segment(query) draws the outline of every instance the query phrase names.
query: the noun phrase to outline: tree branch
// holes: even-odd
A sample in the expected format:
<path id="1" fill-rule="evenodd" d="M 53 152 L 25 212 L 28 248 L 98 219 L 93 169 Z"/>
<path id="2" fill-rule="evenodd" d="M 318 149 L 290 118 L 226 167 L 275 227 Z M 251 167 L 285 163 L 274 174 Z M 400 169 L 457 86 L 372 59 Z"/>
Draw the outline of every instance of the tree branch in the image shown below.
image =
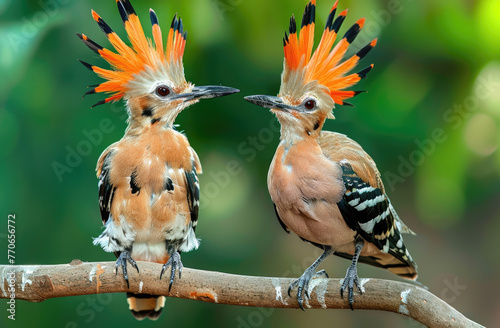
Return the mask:
<path id="1" fill-rule="evenodd" d="M 214 303 L 255 307 L 278 308 L 299 308 L 294 292 L 290 298 L 287 294 L 288 287 L 294 279 L 285 278 L 253 277 L 184 268 L 181 280 L 177 276 L 170 294 L 168 290 L 169 269 L 160 282 L 159 275 L 162 266 L 156 263 L 138 262 L 140 275 L 129 265 L 130 288 L 127 287 L 120 270 L 117 277 L 114 270 L 114 262 L 96 262 L 88 263 L 75 260 L 68 265 L 36 265 L 16 266 L 0 265 L 1 291 L 0 298 L 11 298 L 10 285 L 15 285 L 15 299 L 39 302 L 50 298 L 105 293 L 136 292 L 195 300 Z M 429 327 L 483 327 L 468 319 L 448 304 L 428 291 L 418 286 L 402 282 L 374 279 L 361 279 L 365 291 L 364 295 L 356 295 L 354 305 L 355 309 L 390 311 L 408 316 Z M 340 279 L 314 279 L 311 283 L 309 292 L 311 299 L 306 304 L 306 308 L 325 309 L 350 309 L 347 300 L 340 297 Z"/>

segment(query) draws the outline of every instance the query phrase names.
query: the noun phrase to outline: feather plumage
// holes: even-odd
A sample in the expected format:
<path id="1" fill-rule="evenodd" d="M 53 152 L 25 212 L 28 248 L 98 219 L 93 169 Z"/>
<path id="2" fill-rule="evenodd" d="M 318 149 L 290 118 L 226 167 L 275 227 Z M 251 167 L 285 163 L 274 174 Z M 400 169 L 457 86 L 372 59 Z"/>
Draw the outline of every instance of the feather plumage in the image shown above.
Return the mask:
<path id="1" fill-rule="evenodd" d="M 182 20 L 175 16 L 167 38 L 167 49 L 163 48 L 162 34 L 156 13 L 150 8 L 150 15 L 152 26 L 153 41 L 146 37 L 139 18 L 128 0 L 117 0 L 117 5 L 125 27 L 131 46 L 127 45 L 96 12 L 92 10 L 92 16 L 106 36 L 116 52 L 107 49 L 99 45 L 83 34 L 77 34 L 82 41 L 93 51 L 97 53 L 110 64 L 111 68 L 107 69 L 88 64 L 88 68 L 107 81 L 102 83 L 94 89 L 95 93 L 105 93 L 109 95 L 106 99 L 97 103 L 96 105 L 117 101 L 127 96 L 133 86 L 130 82 L 134 80 L 136 75 L 148 70 L 157 71 L 172 71 L 171 76 L 177 78 L 179 83 L 185 83 L 183 75 L 176 73 L 183 70 L 182 58 L 184 53 L 187 33 L 183 31 Z"/>
<path id="2" fill-rule="evenodd" d="M 289 35 L 285 34 L 284 42 L 285 66 L 282 81 L 282 95 L 286 95 L 288 81 L 294 81 L 298 78 L 290 75 L 299 75 L 303 86 L 312 81 L 316 81 L 327 88 L 331 97 L 336 104 L 345 105 L 344 101 L 356 95 L 355 91 L 344 90 L 354 85 L 361 79 L 365 77 L 367 72 L 363 74 L 355 73 L 346 76 L 358 63 L 376 44 L 376 39 L 372 41 L 352 57 L 342 60 L 350 46 L 362 29 L 365 22 L 364 18 L 359 19 L 344 35 L 340 41 L 333 47 L 339 30 L 347 14 L 347 10 L 342 11 L 336 19 L 334 19 L 337 7 L 338 0 L 331 9 L 321 40 L 313 55 L 312 51 L 314 43 L 315 15 L 316 1 L 310 1 L 305 10 L 302 21 L 300 35 L 297 35 L 295 19 L 293 15 L 290 21 Z"/>

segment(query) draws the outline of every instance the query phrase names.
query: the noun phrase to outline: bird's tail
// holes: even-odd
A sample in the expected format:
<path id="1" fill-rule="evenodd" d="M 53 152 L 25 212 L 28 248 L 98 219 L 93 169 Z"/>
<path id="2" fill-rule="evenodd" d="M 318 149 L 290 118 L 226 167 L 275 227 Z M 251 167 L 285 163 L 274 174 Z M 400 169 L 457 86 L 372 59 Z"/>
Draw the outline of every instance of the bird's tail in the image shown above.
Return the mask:
<path id="1" fill-rule="evenodd" d="M 165 304 L 166 297 L 147 294 L 143 294 L 127 293 L 127 301 L 129 305 L 129 308 L 133 316 L 138 320 L 143 320 L 144 318 L 148 318 L 151 320 L 157 320 L 159 317 Z"/>
<path id="2" fill-rule="evenodd" d="M 377 257 L 372 259 L 379 265 L 375 265 L 386 269 L 395 274 L 403 278 L 416 281 L 418 276 L 417 265 L 412 258 L 408 250 L 404 244 L 401 232 L 414 234 L 409 228 L 405 226 L 396 214 L 395 224 L 398 229 L 394 229 L 392 234 L 388 236 L 389 250 L 387 253 L 382 252 Z M 389 202 L 390 208 L 394 214 L 395 212 Z M 400 231 L 399 228 L 404 228 L 406 228 Z"/>
<path id="3" fill-rule="evenodd" d="M 411 280 L 416 280 L 418 276 L 416 263 L 412 259 L 409 255 L 405 258 L 400 258 L 396 257 L 392 254 L 388 253 L 380 253 L 376 258 L 372 257 L 363 257 L 363 259 L 360 258 L 360 262 L 362 262 L 386 269 L 391 272 L 403 278 Z"/>
<path id="4" fill-rule="evenodd" d="M 391 272 L 403 278 L 415 281 L 418 277 L 417 266 L 406 249 L 405 247 L 401 252 L 405 255 L 404 257 L 394 252 L 386 253 L 381 252 L 376 256 L 359 256 L 359 262 L 386 269 Z M 352 260 L 352 255 L 344 253 L 338 252 L 334 252 L 335 255 L 348 259 Z"/>

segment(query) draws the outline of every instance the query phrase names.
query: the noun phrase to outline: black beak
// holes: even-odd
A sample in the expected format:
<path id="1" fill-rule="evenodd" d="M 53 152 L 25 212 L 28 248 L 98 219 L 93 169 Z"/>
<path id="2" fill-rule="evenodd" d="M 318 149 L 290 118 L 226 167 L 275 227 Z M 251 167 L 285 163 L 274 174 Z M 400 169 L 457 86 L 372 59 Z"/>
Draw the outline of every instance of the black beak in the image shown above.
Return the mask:
<path id="1" fill-rule="evenodd" d="M 183 99 L 184 101 L 188 101 L 196 99 L 207 99 L 220 97 L 236 93 L 240 91 L 240 90 L 233 88 L 222 86 L 198 86 L 193 88 L 193 89 L 190 93 L 178 94 L 170 99 Z"/>
<path id="2" fill-rule="evenodd" d="M 258 95 L 254 95 L 256 96 L 250 96 L 244 97 L 245 100 L 256 105 L 267 108 L 284 110 L 285 111 L 294 110 L 296 109 L 292 106 L 288 105 L 283 102 L 281 98 L 272 96 Z"/>

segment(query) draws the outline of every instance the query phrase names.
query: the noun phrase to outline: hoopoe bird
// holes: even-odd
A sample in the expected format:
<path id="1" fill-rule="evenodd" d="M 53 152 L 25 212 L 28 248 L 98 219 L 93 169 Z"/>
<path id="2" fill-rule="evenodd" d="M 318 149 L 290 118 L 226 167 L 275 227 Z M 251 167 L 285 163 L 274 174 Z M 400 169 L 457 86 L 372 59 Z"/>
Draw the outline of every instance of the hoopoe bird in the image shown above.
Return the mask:
<path id="1" fill-rule="evenodd" d="M 117 52 L 104 48 L 83 34 L 77 34 L 87 46 L 110 64 L 112 69 L 101 68 L 82 61 L 85 66 L 106 81 L 90 89 L 86 94 L 107 93 L 111 95 L 91 107 L 124 99 L 129 117 L 124 137 L 104 150 L 97 163 L 97 169 L 100 211 L 105 229 L 100 236 L 94 239 L 94 244 L 99 245 L 107 252 L 113 252 L 117 256 L 116 271 L 121 268 L 128 287 L 127 262 L 138 271 L 137 260 L 153 262 L 164 264 L 159 276 L 170 266 L 170 289 L 177 270 L 180 278 L 183 267 L 179 253 L 197 249 L 200 243 L 195 234 L 198 218 L 200 188 L 197 175 L 202 172 L 200 161 L 185 135 L 176 130 L 174 122 L 179 112 L 203 99 L 219 97 L 234 93 L 240 90 L 221 86 L 195 86 L 185 80 L 182 58 L 187 40 L 182 20 L 175 15 L 164 46 L 157 16 L 154 11 L 150 9 L 154 45 L 145 35 L 138 17 L 129 0 L 116 0 L 131 46 L 127 45 L 103 20 L 96 12 L 92 11 L 92 16 Z M 130 311 L 139 320 L 146 318 L 156 321 L 165 303 L 165 296 L 127 293 Z"/>
<path id="2" fill-rule="evenodd" d="M 354 283 L 362 294 L 357 268 L 358 261 L 386 269 L 404 278 L 417 280 L 417 267 L 403 242 L 402 233 L 413 233 L 399 218 L 384 189 L 380 174 L 373 160 L 356 142 L 341 134 L 322 130 L 325 120 L 335 118 L 331 110 L 337 105 L 347 105 L 346 100 L 355 96 L 361 92 L 345 90 L 364 78 L 374 65 L 369 66 L 358 73 L 348 74 L 357 64 L 376 45 L 376 38 L 348 59 L 343 59 L 350 45 L 363 27 L 365 20 L 360 18 L 334 47 L 335 40 L 347 13 L 343 11 L 335 18 L 337 1 L 330 12 L 320 43 L 313 55 L 316 1 L 312 0 L 306 6 L 301 25 L 300 36 L 297 35 L 295 16 L 291 16 L 288 35 L 285 31 L 284 44 L 285 59 L 279 96 L 247 96 L 246 100 L 257 105 L 270 109 L 277 117 L 281 125 L 281 135 L 280 142 L 269 169 L 267 183 L 279 222 L 286 232 L 292 231 L 302 239 L 322 249 L 323 253 L 304 273 L 300 278 L 292 283 L 287 294 L 296 287 L 299 306 L 303 309 L 304 295 L 307 299 L 310 280 L 316 277 L 329 277 L 324 270 L 316 272 L 316 268 L 328 255 L 333 254 L 352 260 L 340 289 L 342 297 L 347 288 L 349 304 L 352 310 Z"/>

